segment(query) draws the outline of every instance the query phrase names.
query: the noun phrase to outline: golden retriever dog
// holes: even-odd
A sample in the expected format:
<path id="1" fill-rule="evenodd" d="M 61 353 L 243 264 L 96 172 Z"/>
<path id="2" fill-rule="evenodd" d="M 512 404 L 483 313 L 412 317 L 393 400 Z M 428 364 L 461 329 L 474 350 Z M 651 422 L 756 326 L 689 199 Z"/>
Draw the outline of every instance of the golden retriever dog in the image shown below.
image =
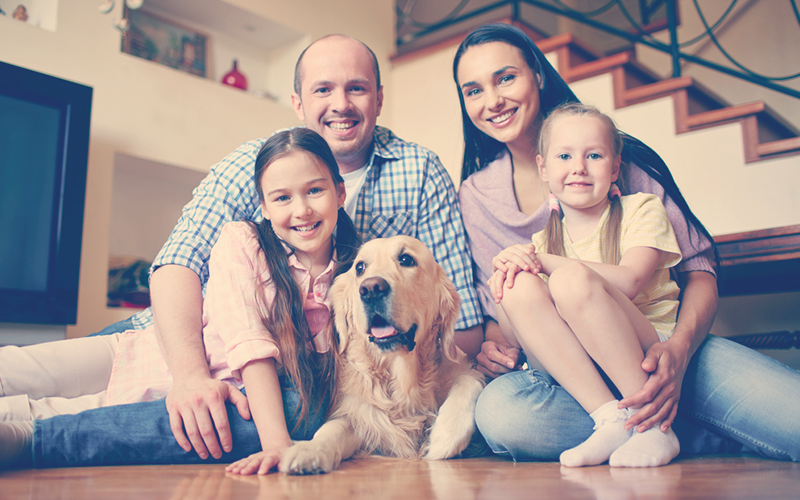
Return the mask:
<path id="1" fill-rule="evenodd" d="M 476 400 L 485 383 L 484 378 L 455 346 L 454 328 L 459 310 L 459 299 L 454 286 L 423 243 L 406 235 L 369 241 L 362 246 L 351 269 L 336 279 L 331 289 L 337 353 L 336 399 L 331 416 L 310 441 L 298 442 L 284 453 L 279 468 L 283 472 L 294 474 L 326 473 L 336 468 L 342 460 L 374 454 L 402 458 L 446 459 L 458 455 L 467 447 L 475 430 L 474 413 Z"/>

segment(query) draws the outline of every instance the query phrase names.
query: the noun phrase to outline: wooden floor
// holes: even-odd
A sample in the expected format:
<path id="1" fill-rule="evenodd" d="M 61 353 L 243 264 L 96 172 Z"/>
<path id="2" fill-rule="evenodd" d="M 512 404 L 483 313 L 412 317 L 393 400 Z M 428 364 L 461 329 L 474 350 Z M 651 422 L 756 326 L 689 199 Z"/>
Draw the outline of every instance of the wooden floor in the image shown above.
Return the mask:
<path id="1" fill-rule="evenodd" d="M 299 477 L 275 473 L 267 476 L 235 476 L 224 473 L 224 465 L 190 466 L 104 467 L 0 472 L 0 499 L 184 499 L 324 499 L 328 500 L 395 499 L 453 499 L 458 500 L 491 499 L 508 500 L 538 498 L 577 499 L 632 499 L 655 498 L 678 499 L 781 499 L 800 498 L 800 465 L 743 456 L 724 456 L 681 459 L 658 469 L 621 469 L 604 466 L 575 469 L 562 468 L 556 463 L 516 463 L 496 458 L 485 458 L 427 462 L 374 458 L 345 462 L 339 470 L 327 475 Z"/>

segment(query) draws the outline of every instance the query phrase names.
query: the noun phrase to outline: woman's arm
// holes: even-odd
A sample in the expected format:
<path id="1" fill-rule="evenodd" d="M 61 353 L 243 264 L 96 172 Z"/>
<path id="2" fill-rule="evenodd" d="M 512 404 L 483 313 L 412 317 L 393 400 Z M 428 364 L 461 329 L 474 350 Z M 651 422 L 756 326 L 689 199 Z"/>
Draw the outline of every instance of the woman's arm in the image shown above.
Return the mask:
<path id="1" fill-rule="evenodd" d="M 247 391 L 250 407 L 261 445 L 262 451 L 233 463 L 226 467 L 226 471 L 238 474 L 266 474 L 271 469 L 277 466 L 284 451 L 290 447 L 292 443 L 286 424 L 283 408 L 283 402 L 281 390 L 274 358 L 267 358 L 249 362 L 241 370 L 242 377 Z"/>
<path id="2" fill-rule="evenodd" d="M 620 401 L 620 407 L 630 407 L 644 405 L 625 425 L 629 428 L 636 427 L 641 432 L 661 422 L 661 429 L 666 430 L 674 421 L 680 396 L 682 381 L 689 361 L 706 337 L 714 320 L 718 303 L 718 294 L 716 278 L 710 273 L 702 271 L 680 273 L 681 281 L 684 285 L 677 324 L 673 334 L 667 341 L 654 344 L 647 352 L 641 368 L 650 373 L 649 379 L 640 391 Z"/>

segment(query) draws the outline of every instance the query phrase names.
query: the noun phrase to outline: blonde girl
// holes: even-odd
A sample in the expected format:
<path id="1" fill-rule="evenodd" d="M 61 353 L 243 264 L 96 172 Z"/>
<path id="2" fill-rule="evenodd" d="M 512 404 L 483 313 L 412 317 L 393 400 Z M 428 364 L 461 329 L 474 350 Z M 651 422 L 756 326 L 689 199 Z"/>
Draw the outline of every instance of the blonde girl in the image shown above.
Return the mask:
<path id="1" fill-rule="evenodd" d="M 585 442 L 560 454 L 561 465 L 573 467 L 600 464 L 608 460 L 611 466 L 643 467 L 664 465 L 678 454 L 680 447 L 674 432 L 655 426 L 640 434 L 627 429 L 625 422 L 637 409 L 621 408 L 614 389 L 626 398 L 643 388 L 648 376 L 641 366 L 647 348 L 670 337 L 677 317 L 679 288 L 669 277 L 669 268 L 680 262 L 681 254 L 665 210 L 658 198 L 649 194 L 620 195 L 622 137 L 611 119 L 594 108 L 576 102 L 556 108 L 542 124 L 536 161 L 541 179 L 549 185 L 551 214 L 546 229 L 533 235 L 530 245 L 516 245 L 503 250 L 492 261 L 494 272 L 488 283 L 498 305 L 498 319 L 506 341 L 523 349 L 531 363 L 547 370 L 591 416 L 595 423 L 594 432 Z M 523 288 L 534 294 L 515 293 L 514 281 L 534 281 Z M 604 380 L 603 374 L 612 382 L 612 389 Z"/>

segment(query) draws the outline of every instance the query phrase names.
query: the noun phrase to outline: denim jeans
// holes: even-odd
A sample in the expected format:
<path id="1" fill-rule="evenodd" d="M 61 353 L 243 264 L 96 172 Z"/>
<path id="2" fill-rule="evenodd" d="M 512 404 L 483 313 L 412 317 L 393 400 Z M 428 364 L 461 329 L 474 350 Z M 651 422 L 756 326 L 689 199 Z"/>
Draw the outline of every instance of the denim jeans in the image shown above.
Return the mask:
<path id="1" fill-rule="evenodd" d="M 673 428 L 680 441 L 682 454 L 701 454 L 739 452 L 753 452 L 765 457 L 800 462 L 800 373 L 762 354 L 728 340 L 709 335 L 691 360 L 683 381 L 678 412 Z M 504 375 L 491 382 L 480 395 L 476 409 L 476 422 L 481 433 L 496 454 L 519 460 L 558 460 L 560 453 L 583 442 L 592 434 L 594 422 L 578 403 L 550 375 L 537 371 L 521 371 Z"/>
<path id="2" fill-rule="evenodd" d="M 232 452 L 223 454 L 220 459 L 209 458 L 203 461 L 194 451 L 185 452 L 176 442 L 171 432 L 165 400 L 105 407 L 72 415 L 64 415 L 34 422 L 33 449 L 33 466 L 37 468 L 91 466 L 169 464 L 230 463 L 262 450 L 255 425 L 252 420 L 244 420 L 232 404 L 226 404 L 233 442 Z M 299 397 L 290 378 L 282 376 L 281 381 L 284 409 L 288 429 L 293 440 L 309 440 L 324 421 L 324 406 L 311 401 L 308 418 L 295 428 L 299 415 Z"/>
<path id="3" fill-rule="evenodd" d="M 89 336 L 109 335 L 111 334 L 124 332 L 128 330 L 133 330 L 138 329 L 134 326 L 132 318 L 130 318 L 123 320 L 119 321 L 104 328 L 98 332 L 88 335 Z"/>

